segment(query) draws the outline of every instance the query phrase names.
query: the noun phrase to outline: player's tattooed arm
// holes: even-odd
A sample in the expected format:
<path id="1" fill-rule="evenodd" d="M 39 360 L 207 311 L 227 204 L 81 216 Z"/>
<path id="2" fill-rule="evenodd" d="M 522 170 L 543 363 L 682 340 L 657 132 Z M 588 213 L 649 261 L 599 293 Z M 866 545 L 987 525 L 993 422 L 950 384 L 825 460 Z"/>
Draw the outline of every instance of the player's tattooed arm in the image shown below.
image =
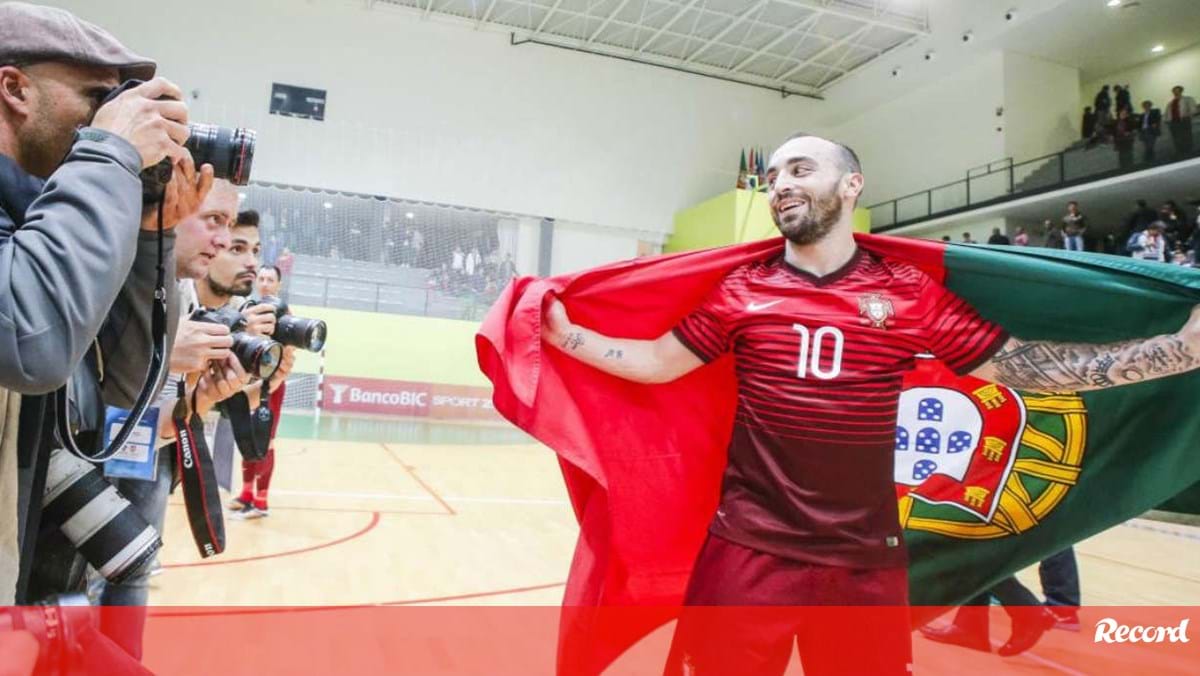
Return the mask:
<path id="1" fill-rule="evenodd" d="M 632 381 L 644 383 L 663 383 L 671 381 L 702 365 L 702 361 L 669 332 L 655 340 L 644 340 L 609 337 L 571 322 L 562 303 L 556 299 L 547 306 L 543 316 L 543 339 L 574 358 L 607 373 Z"/>
<path id="2" fill-rule="evenodd" d="M 1088 391 L 1141 382 L 1183 373 L 1200 367 L 1200 308 L 1196 308 L 1186 325 L 1177 333 L 1107 344 L 1071 343 L 1010 339 L 975 375 L 1021 390 L 1037 392 Z"/>

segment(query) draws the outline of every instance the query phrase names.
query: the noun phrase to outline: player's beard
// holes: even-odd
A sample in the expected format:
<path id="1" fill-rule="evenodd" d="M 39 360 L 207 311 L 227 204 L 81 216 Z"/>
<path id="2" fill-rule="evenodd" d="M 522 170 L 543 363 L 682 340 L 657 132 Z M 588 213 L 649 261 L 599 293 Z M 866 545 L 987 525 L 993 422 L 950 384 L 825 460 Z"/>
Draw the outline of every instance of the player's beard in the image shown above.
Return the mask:
<path id="1" fill-rule="evenodd" d="M 772 210 L 772 215 L 781 234 L 792 243 L 802 246 L 814 244 L 824 238 L 834 227 L 840 219 L 843 205 L 843 200 L 837 189 L 837 183 L 826 193 L 817 197 L 808 192 L 800 194 L 809 203 L 803 213 L 795 216 L 781 215 Z"/>
<path id="2" fill-rule="evenodd" d="M 223 297 L 242 296 L 249 296 L 253 288 L 253 281 L 242 283 L 235 280 L 232 285 L 225 285 L 215 280 L 210 276 L 205 279 L 211 291 L 215 294 Z"/>

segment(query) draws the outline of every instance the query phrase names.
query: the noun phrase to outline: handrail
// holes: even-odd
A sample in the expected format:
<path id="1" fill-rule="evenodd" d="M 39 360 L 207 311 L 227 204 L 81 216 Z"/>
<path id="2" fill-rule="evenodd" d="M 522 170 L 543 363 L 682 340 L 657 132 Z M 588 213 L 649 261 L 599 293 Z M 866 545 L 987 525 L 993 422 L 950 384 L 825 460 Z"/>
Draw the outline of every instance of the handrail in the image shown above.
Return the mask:
<path id="1" fill-rule="evenodd" d="M 939 216 L 948 215 L 1013 199 L 1089 182 L 1095 179 L 1137 171 L 1148 167 L 1170 164 L 1200 156 L 1200 147 L 1185 155 L 1177 155 L 1172 151 L 1159 155 L 1160 159 L 1152 163 L 1141 161 L 1114 169 L 1107 168 L 1078 175 L 1068 181 L 1066 167 L 1069 153 L 1079 158 L 1091 149 L 1069 147 L 1063 150 L 1014 163 L 1011 157 L 969 169 L 966 178 L 925 189 L 868 206 L 868 210 L 886 213 L 890 208 L 892 221 L 872 231 L 880 232 L 910 225 Z M 1040 163 L 1050 166 L 1050 161 L 1057 161 L 1057 176 L 1051 181 L 1038 181 L 1037 185 L 1023 187 L 1016 182 L 1016 169 Z M 997 197 L 992 191 L 989 196 L 972 200 L 972 184 L 997 174 L 1007 174 L 1007 190 Z M 961 205 L 945 207 L 934 212 L 934 193 L 961 185 L 965 190 L 965 202 Z M 925 213 L 910 218 L 900 219 L 900 204 L 924 196 Z M 970 173 L 985 166 L 988 171 L 974 175 Z M 1023 179 L 1022 183 L 1027 183 L 1032 172 Z M 1193 126 L 1200 122 L 1198 117 L 1193 119 Z"/>

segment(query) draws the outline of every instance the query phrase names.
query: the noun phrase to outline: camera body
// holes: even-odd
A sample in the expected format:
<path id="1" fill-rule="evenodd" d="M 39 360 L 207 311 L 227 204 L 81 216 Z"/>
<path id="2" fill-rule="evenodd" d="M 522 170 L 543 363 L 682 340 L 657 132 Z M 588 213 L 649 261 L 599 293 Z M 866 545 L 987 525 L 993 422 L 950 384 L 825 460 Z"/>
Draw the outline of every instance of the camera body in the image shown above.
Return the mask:
<path id="1" fill-rule="evenodd" d="M 254 377 L 265 380 L 273 376 L 280 366 L 283 346 L 279 342 L 267 337 L 246 334 L 246 319 L 237 309 L 227 306 L 214 310 L 201 308 L 194 312 L 190 318 L 195 321 L 209 322 L 226 326 L 229 330 L 233 339 L 233 345 L 231 349 L 245 370 Z"/>
<path id="2" fill-rule="evenodd" d="M 282 345 L 297 347 L 313 352 L 320 352 L 325 345 L 327 333 L 327 324 L 321 320 L 297 317 L 291 314 L 286 302 L 274 296 L 267 296 L 257 300 L 250 300 L 243 306 L 248 308 L 257 305 L 268 305 L 274 308 L 276 319 L 276 326 L 272 338 Z"/>

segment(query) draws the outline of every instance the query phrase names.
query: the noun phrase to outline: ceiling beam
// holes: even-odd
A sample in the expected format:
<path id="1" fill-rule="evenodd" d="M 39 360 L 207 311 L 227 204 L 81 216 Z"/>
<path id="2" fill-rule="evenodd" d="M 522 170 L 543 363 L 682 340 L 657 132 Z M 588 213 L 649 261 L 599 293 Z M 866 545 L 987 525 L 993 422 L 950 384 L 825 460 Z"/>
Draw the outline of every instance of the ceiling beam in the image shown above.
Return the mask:
<path id="1" fill-rule="evenodd" d="M 637 52 L 645 52 L 648 47 L 652 44 L 677 21 L 687 12 L 696 6 L 701 0 L 690 0 L 685 4 L 680 6 L 680 8 L 672 18 L 655 32 L 649 39 L 636 49 Z"/>
<path id="2" fill-rule="evenodd" d="M 815 12 L 810 15 L 790 28 L 782 32 L 773 40 L 746 57 L 728 70 L 732 72 L 739 72 L 747 65 L 802 29 L 806 31 L 804 36 L 800 38 L 800 44 L 805 40 L 815 27 L 821 15 Z"/>
<path id="3" fill-rule="evenodd" d="M 555 0 L 554 4 L 547 12 L 532 33 L 531 37 L 540 34 L 550 19 L 556 12 L 562 4 L 564 0 Z"/>
<path id="4" fill-rule="evenodd" d="M 789 76 L 802 69 L 812 64 L 817 60 L 838 48 L 858 38 L 872 27 L 872 24 L 865 24 L 836 42 L 829 45 L 807 59 L 798 63 L 790 69 L 776 78 L 778 81 L 786 80 Z"/>
<path id="5" fill-rule="evenodd" d="M 781 3 L 804 9 L 818 11 L 833 16 L 854 20 L 854 21 L 916 35 L 930 34 L 926 12 L 926 18 L 913 21 L 893 21 L 877 17 L 874 12 L 868 12 L 854 11 L 841 8 L 828 2 L 821 2 L 814 0 L 776 0 Z"/>
<path id="6" fill-rule="evenodd" d="M 601 24 L 588 38 L 586 42 L 590 43 L 594 42 L 597 38 L 612 22 L 619 13 L 624 10 L 631 0 L 622 0 L 614 10 L 608 14 Z"/>
<path id="7" fill-rule="evenodd" d="M 684 64 L 694 62 L 698 56 L 722 39 L 737 27 L 741 25 L 743 21 L 756 11 L 760 13 L 765 7 L 769 0 L 758 0 L 758 2 L 754 3 L 738 14 L 734 21 L 730 22 L 719 32 L 708 40 L 683 60 Z"/>
<path id="8" fill-rule="evenodd" d="M 482 27 L 482 25 L 488 22 L 496 6 L 498 0 L 490 0 L 489 4 L 485 12 L 478 20 L 475 25 L 475 29 L 477 30 Z"/>

